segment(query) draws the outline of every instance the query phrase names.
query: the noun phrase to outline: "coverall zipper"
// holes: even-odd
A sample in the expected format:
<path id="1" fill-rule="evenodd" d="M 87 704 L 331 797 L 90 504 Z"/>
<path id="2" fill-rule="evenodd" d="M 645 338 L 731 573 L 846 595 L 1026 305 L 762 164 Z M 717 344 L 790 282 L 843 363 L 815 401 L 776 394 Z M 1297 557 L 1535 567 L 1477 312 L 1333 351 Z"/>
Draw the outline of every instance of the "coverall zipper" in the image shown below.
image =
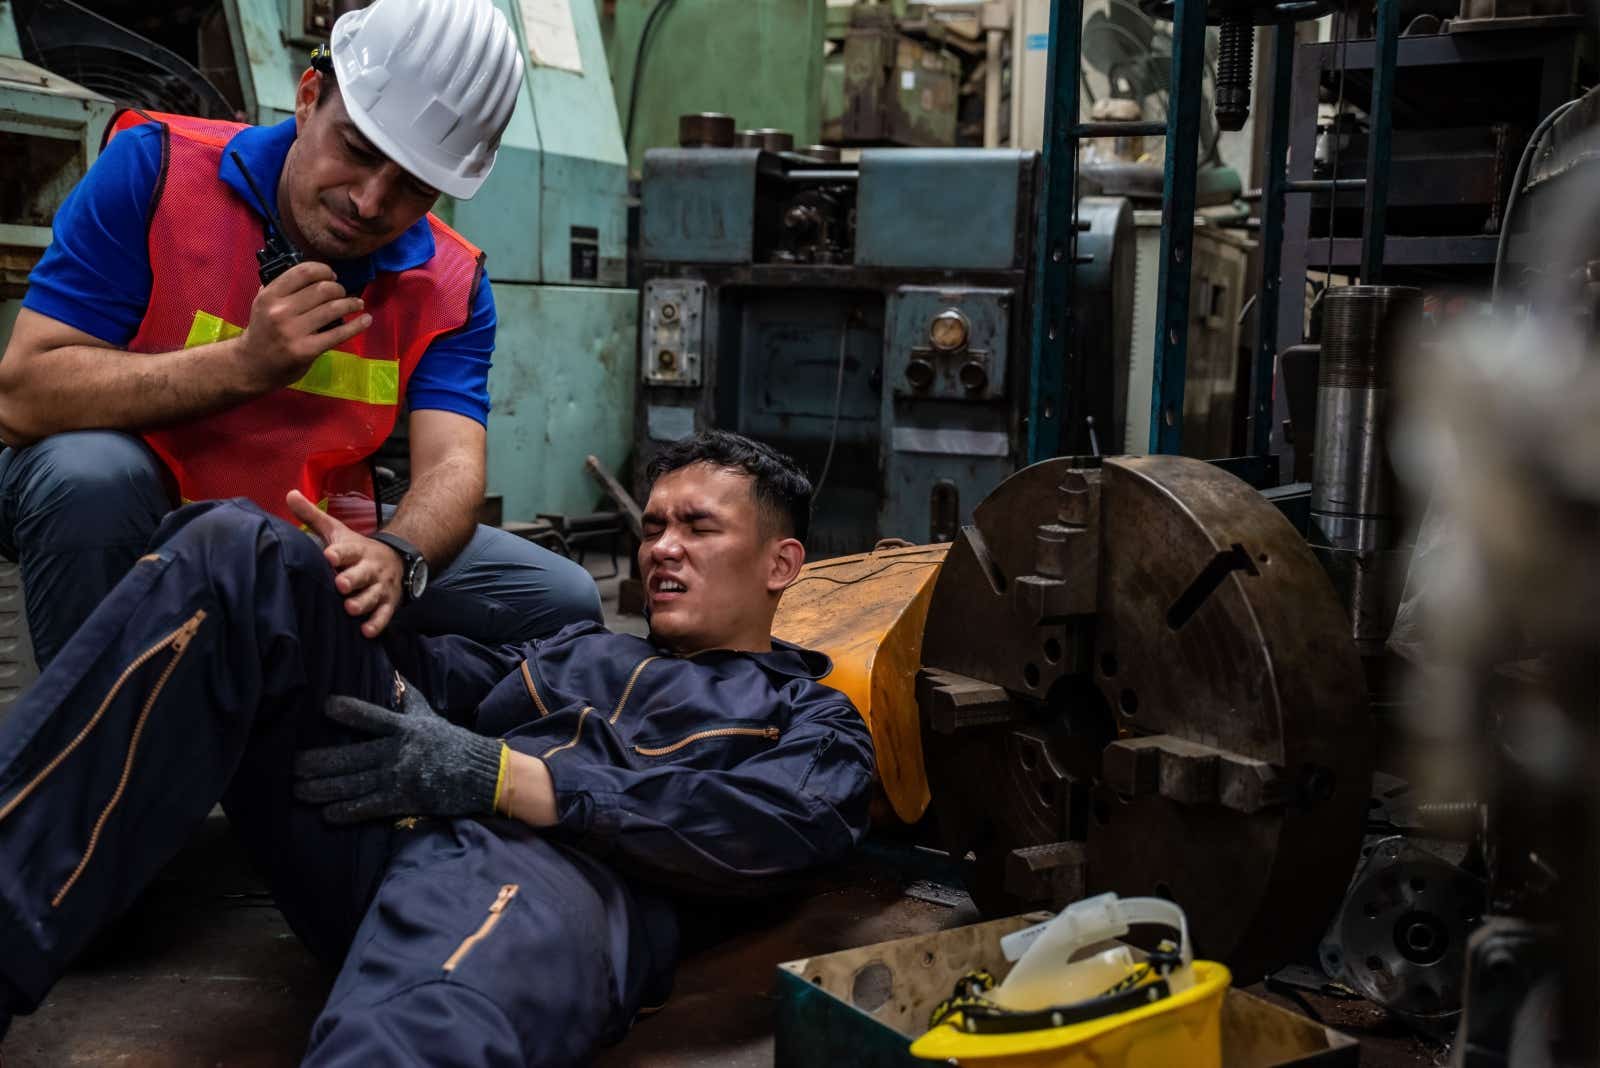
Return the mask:
<path id="1" fill-rule="evenodd" d="M 0 820 L 8 815 L 74 751 L 100 721 L 109 705 L 132 674 L 161 651 L 169 648 L 174 652 L 144 702 L 131 734 L 120 780 L 94 826 L 83 854 L 74 870 L 52 899 L 52 907 L 57 909 L 88 865 L 105 825 L 124 793 L 131 774 L 142 732 L 156 701 L 206 615 L 203 610 L 197 610 L 188 620 L 142 653 L 123 670 L 89 722 L 69 744 L 0 812 Z"/>
<path id="2" fill-rule="evenodd" d="M 642 755 L 651 757 L 669 754 L 691 743 L 708 738 L 724 736 L 760 736 L 776 741 L 781 735 L 779 728 L 770 726 L 762 728 L 719 728 L 696 732 L 664 747 L 652 747 L 634 746 L 635 750 Z"/>
<path id="3" fill-rule="evenodd" d="M 519 667 L 524 680 L 525 686 L 533 701 L 541 718 L 549 716 L 549 710 L 540 696 L 533 679 L 529 665 L 529 661 L 525 659 Z"/>
<path id="4" fill-rule="evenodd" d="M 37 775 L 0 809 L 0 821 L 4 820 L 76 750 L 98 724 L 109 705 L 131 674 L 156 654 L 171 645 L 185 645 L 206 613 L 198 610 L 193 617 L 143 652 L 124 670 L 89 721 L 63 750 L 54 757 Z"/>
<path id="5" fill-rule="evenodd" d="M 516 895 L 519 889 L 518 884 L 506 884 L 501 887 L 497 897 L 489 908 L 489 914 L 475 932 L 463 940 L 442 966 L 443 970 L 448 973 L 456 969 L 469 952 L 489 935 L 500 920 L 506 907 Z"/>
<path id="6" fill-rule="evenodd" d="M 620 716 L 637 682 L 645 667 L 653 661 L 660 659 L 660 656 L 650 656 L 641 661 L 633 671 L 615 708 L 608 722 L 614 725 Z"/>

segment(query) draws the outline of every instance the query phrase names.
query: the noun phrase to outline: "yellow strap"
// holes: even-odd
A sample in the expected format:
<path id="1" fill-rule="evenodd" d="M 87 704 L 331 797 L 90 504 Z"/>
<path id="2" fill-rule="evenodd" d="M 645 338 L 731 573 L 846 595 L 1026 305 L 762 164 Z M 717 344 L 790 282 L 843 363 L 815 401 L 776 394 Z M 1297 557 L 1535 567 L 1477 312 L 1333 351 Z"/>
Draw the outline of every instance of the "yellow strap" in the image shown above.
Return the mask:
<path id="1" fill-rule="evenodd" d="M 306 373 L 288 388 L 336 399 L 382 405 L 397 405 L 399 398 L 399 361 L 364 357 L 338 350 L 329 350 L 318 356 Z M 226 340 L 242 335 L 244 329 L 208 313 L 197 310 L 185 344 L 185 349 Z"/>
<path id="2" fill-rule="evenodd" d="M 491 807 L 491 813 L 502 814 L 502 794 L 506 785 L 510 750 L 507 744 L 502 741 L 497 781 L 494 796 Z M 511 815 L 508 804 L 503 814 L 509 817 Z"/>

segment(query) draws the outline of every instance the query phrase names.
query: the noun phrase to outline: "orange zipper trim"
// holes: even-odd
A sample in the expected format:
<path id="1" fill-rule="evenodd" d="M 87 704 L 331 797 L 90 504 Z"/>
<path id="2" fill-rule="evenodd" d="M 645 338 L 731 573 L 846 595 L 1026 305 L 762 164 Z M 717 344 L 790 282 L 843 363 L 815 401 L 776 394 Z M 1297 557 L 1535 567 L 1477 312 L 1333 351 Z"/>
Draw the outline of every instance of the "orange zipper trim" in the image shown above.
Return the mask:
<path id="1" fill-rule="evenodd" d="M 75 751 L 99 723 L 110 704 L 132 673 L 158 653 L 170 646 L 179 643 L 186 644 L 205 613 L 201 611 L 184 624 L 141 653 L 122 672 L 89 721 L 63 750 L 59 753 L 18 793 L 0 811 L 0 822 L 6 818 Z"/>
<path id="2" fill-rule="evenodd" d="M 539 694 L 533 681 L 527 659 L 520 664 L 520 670 L 524 680 L 526 688 L 537 708 L 541 718 L 548 716 L 549 711 Z"/>
<path id="3" fill-rule="evenodd" d="M 559 752 L 571 748 L 576 745 L 581 737 L 584 721 L 588 714 L 595 710 L 590 706 L 585 706 L 581 711 L 573 738 L 568 742 L 551 748 L 542 755 L 541 759 L 547 759 Z"/>
<path id="4" fill-rule="evenodd" d="M 727 736 L 760 736 L 776 741 L 781 735 L 779 728 L 770 726 L 763 728 L 721 728 L 697 732 L 666 746 L 660 747 L 648 747 L 634 746 L 637 752 L 645 756 L 659 756 L 672 753 L 693 742 L 712 737 Z"/>
<path id="5" fill-rule="evenodd" d="M 448 973 L 456 969 L 469 952 L 489 935 L 500 920 L 506 907 L 516 895 L 519 889 L 518 884 L 505 884 L 500 889 L 497 897 L 489 908 L 489 914 L 475 932 L 463 940 L 442 966 L 443 970 Z"/>
<path id="6" fill-rule="evenodd" d="M 661 657 L 651 656 L 640 662 L 634 670 L 608 722 L 612 725 L 616 723 L 642 672 L 647 665 Z"/>
<path id="7" fill-rule="evenodd" d="M 131 735 L 122 773 L 114 793 L 103 809 L 91 833 L 89 841 L 77 866 L 52 900 L 52 907 L 57 909 L 89 863 L 105 825 L 124 793 L 129 780 L 144 727 L 156 701 L 207 614 L 200 609 L 163 641 L 172 648 L 174 654 L 160 675 L 145 701 Z M 150 655 L 148 651 L 121 675 L 97 714 L 97 718 L 132 671 Z"/>

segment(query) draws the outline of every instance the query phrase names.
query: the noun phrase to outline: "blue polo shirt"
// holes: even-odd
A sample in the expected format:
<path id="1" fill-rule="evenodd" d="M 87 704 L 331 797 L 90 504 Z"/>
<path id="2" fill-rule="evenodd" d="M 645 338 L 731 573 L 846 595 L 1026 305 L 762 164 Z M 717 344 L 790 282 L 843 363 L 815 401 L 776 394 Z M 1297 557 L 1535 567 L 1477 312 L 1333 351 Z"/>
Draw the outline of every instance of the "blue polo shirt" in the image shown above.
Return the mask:
<path id="1" fill-rule="evenodd" d="M 145 313 L 153 282 L 148 250 L 148 226 L 161 165 L 161 131 L 155 124 L 144 124 L 119 133 L 55 213 L 52 243 L 32 272 L 23 306 L 121 348 L 133 338 Z M 496 329 L 496 313 L 489 279 L 483 275 L 474 293 L 470 318 L 461 329 L 433 340 L 412 374 L 405 398 L 408 410 L 446 410 L 486 423 L 489 409 L 488 376 Z M 265 195 L 275 204 L 277 183 L 297 129 L 292 118 L 274 126 L 244 128 L 229 141 L 219 176 L 256 211 L 255 200 L 228 154 L 236 150 Z M 345 290 L 358 295 L 379 271 L 398 272 L 424 264 L 435 252 L 432 232 L 425 218 L 368 257 L 331 264 Z"/>

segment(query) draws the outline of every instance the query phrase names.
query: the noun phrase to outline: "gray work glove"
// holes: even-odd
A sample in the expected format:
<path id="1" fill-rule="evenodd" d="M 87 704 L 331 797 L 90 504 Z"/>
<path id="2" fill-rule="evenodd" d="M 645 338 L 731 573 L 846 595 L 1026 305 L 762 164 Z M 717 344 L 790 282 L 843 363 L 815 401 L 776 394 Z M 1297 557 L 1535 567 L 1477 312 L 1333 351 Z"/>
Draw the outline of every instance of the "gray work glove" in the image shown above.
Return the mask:
<path id="1" fill-rule="evenodd" d="M 294 795 L 299 801 L 324 805 L 324 819 L 338 825 L 394 816 L 447 816 L 491 813 L 496 798 L 502 742 L 460 727 L 439 716 L 413 686 L 402 682 L 401 709 L 397 712 L 350 696 L 330 696 L 325 706 L 326 716 L 353 729 L 379 736 L 374 740 L 300 752 L 294 762 Z"/>

